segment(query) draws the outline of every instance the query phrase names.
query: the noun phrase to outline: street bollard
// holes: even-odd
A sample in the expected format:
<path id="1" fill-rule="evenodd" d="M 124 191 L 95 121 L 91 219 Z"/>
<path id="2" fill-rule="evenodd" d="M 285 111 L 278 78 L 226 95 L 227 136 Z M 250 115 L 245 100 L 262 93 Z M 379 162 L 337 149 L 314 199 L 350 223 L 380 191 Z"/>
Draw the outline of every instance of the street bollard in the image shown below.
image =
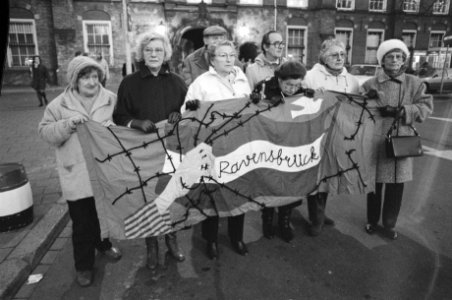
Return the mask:
<path id="1" fill-rule="evenodd" d="M 25 169 L 20 163 L 8 163 L 6 164 L 0 164 L 0 232 L 5 232 L 21 228 L 33 222 L 33 203 L 31 187 L 26 174 Z"/>

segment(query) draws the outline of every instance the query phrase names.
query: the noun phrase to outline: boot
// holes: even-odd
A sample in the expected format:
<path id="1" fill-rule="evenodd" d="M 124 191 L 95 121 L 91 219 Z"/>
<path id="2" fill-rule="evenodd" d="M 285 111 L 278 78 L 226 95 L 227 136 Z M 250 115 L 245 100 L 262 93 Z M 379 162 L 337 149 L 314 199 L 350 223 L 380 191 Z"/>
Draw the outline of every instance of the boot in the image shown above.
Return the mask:
<path id="1" fill-rule="evenodd" d="M 318 236 L 321 232 L 323 228 L 325 215 L 324 217 L 323 202 L 323 197 L 319 194 L 311 196 L 308 196 L 308 204 L 309 218 L 311 222 L 310 231 L 310 235 L 313 236 Z"/>
<path id="2" fill-rule="evenodd" d="M 146 265 L 148 269 L 153 270 L 157 269 L 158 263 L 158 241 L 157 237 L 146 237 L 145 240 L 147 248 L 147 261 Z"/>
<path id="3" fill-rule="evenodd" d="M 176 232 L 172 232 L 166 235 L 165 236 L 165 241 L 169 252 L 171 256 L 179 262 L 181 262 L 185 260 L 185 256 L 184 255 L 180 250 L 178 246 Z"/>
<path id="4" fill-rule="evenodd" d="M 290 242 L 294 237 L 293 231 L 290 225 L 290 218 L 292 210 L 291 208 L 281 207 L 279 207 L 278 216 L 278 223 L 280 230 L 282 239 L 287 242 Z"/>
<path id="5" fill-rule="evenodd" d="M 271 239 L 274 237 L 273 218 L 274 212 L 274 208 L 269 208 L 265 207 L 262 211 L 262 224 L 263 234 L 267 239 Z"/>

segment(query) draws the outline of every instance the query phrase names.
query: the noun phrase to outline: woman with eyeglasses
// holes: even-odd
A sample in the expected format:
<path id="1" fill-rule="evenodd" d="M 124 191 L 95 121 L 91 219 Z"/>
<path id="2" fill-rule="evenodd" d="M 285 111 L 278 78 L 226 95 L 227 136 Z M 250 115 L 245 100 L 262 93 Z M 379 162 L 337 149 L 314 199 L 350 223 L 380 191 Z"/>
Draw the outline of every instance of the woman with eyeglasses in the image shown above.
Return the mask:
<path id="1" fill-rule="evenodd" d="M 346 70 L 345 65 L 346 50 L 344 44 L 338 40 L 334 39 L 324 40 L 321 46 L 319 56 L 319 62 L 314 65 L 312 69 L 308 71 L 305 80 L 305 87 L 316 90 L 321 89 L 347 93 L 357 94 L 359 91 L 359 84 L 357 79 Z M 329 225 L 334 226 L 334 221 L 325 215 L 326 202 L 328 194 L 324 192 L 320 192 L 316 194 L 308 196 L 308 213 L 311 224 L 309 233 L 313 236 L 318 236 L 321 232 L 324 225 Z"/>
<path id="2" fill-rule="evenodd" d="M 134 73 L 126 76 L 120 84 L 118 91 L 118 102 L 112 117 L 116 124 L 136 129 L 144 133 L 156 132 L 156 123 L 165 120 L 171 123 L 177 122 L 180 118 L 179 110 L 185 98 L 187 88 L 182 78 L 170 71 L 167 62 L 171 59 L 172 49 L 167 37 L 155 32 L 148 32 L 141 36 L 137 46 L 136 57 L 138 70 Z M 145 240 L 147 248 L 147 268 L 154 271 L 158 266 L 158 237 L 147 237 Z M 172 257 L 181 263 L 185 258 L 178 246 L 176 232 L 165 235 L 165 242 Z"/>
<path id="3" fill-rule="evenodd" d="M 234 98 L 248 97 L 251 92 L 248 81 L 242 70 L 234 65 L 234 62 L 237 58 L 236 50 L 232 41 L 222 41 L 217 44 L 208 46 L 208 57 L 210 65 L 209 70 L 201 75 L 190 85 L 185 99 L 188 109 L 195 110 L 199 105 L 199 101 L 206 101 L 210 102 Z M 202 236 L 207 241 L 206 252 L 207 256 L 211 259 L 217 259 L 219 256 L 217 240 L 219 220 L 218 216 L 211 216 L 202 222 Z M 236 252 L 241 255 L 245 255 L 249 252 L 243 240 L 244 214 L 240 215 L 234 216 L 228 218 L 228 231 L 230 240 L 233 247 Z M 185 112 L 185 107 L 182 107 L 181 112 Z"/>
<path id="4" fill-rule="evenodd" d="M 265 99 L 274 105 L 285 102 L 283 98 L 306 92 L 302 86 L 302 82 L 306 74 L 306 69 L 299 61 L 286 61 L 275 70 L 274 76 L 269 79 L 263 81 L 258 84 L 251 95 L 251 99 L 253 103 L 257 103 L 261 100 Z M 290 219 L 293 208 L 301 204 L 300 198 L 294 198 L 295 202 L 287 205 L 278 206 L 278 224 L 281 236 L 284 241 L 289 242 L 294 238 L 293 230 L 290 224 Z M 273 207 L 265 207 L 262 211 L 262 228 L 264 237 L 271 240 L 275 234 L 273 225 L 273 221 L 275 210 Z M 294 197 L 283 197 L 287 200 Z"/>
<path id="5" fill-rule="evenodd" d="M 364 230 L 369 234 L 373 234 L 379 229 L 378 224 L 382 213 L 383 234 L 392 239 L 397 239 L 398 233 L 394 230 L 400 209 L 403 195 L 404 183 L 412 180 L 412 158 L 388 158 L 386 152 L 385 135 L 394 124 L 398 135 L 413 135 L 413 130 L 410 126 L 415 122 L 423 122 L 433 111 L 432 95 L 425 94 L 425 86 L 419 78 L 405 73 L 407 66 L 407 59 L 410 53 L 403 41 L 396 39 L 391 39 L 380 44 L 376 54 L 378 62 L 384 70 L 363 84 L 363 89 L 366 93 L 371 90 L 379 91 L 380 97 L 377 101 L 380 106 L 380 116 L 376 116 L 378 132 L 375 132 L 378 147 L 375 159 L 371 164 L 376 165 L 376 181 L 375 192 L 367 194 L 367 223 Z M 383 187 L 385 187 L 383 209 L 382 208 L 382 199 Z"/>

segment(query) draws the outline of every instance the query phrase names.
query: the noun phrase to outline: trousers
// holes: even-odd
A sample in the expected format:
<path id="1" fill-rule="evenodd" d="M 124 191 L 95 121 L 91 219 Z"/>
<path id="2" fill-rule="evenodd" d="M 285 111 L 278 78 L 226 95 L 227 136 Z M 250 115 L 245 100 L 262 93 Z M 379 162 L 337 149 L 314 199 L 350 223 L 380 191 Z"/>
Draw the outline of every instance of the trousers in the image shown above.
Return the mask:
<path id="1" fill-rule="evenodd" d="M 374 193 L 369 193 L 367 196 L 367 217 L 368 223 L 374 225 L 378 224 L 380 218 L 381 212 L 382 200 L 382 196 L 383 184 L 385 188 L 383 208 L 382 216 L 382 220 L 383 226 L 387 229 L 391 229 L 395 227 L 400 210 L 403 196 L 404 183 L 376 183 L 376 189 Z"/>
<path id="2" fill-rule="evenodd" d="M 78 271 L 92 270 L 94 266 L 95 256 L 95 250 L 103 252 L 111 248 L 112 244 L 108 238 L 101 240 L 100 225 L 95 205 L 95 201 L 93 197 L 89 197 L 73 201 L 67 201 L 69 210 L 69 214 L 72 221 L 72 232 L 73 252 L 75 265 L 75 269 Z"/>
<path id="3" fill-rule="evenodd" d="M 244 219 L 244 214 L 228 217 L 228 235 L 232 241 L 243 241 Z M 209 217 L 202 222 L 202 235 L 204 239 L 208 242 L 217 242 L 219 219 L 218 215 L 214 217 Z"/>

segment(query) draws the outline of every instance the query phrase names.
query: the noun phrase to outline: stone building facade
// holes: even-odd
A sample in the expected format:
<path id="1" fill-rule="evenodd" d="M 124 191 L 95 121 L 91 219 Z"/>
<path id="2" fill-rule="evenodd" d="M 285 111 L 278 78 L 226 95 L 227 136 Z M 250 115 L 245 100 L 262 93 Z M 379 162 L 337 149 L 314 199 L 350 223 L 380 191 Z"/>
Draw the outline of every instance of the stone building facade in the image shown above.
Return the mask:
<path id="1" fill-rule="evenodd" d="M 218 24 L 227 29 L 230 38 L 238 45 L 246 41 L 253 41 L 259 45 L 263 34 L 275 28 L 282 33 L 286 43 L 286 55 L 301 61 L 310 67 L 317 61 L 320 44 L 324 39 L 335 36 L 346 44 L 348 53 L 347 64 L 376 64 L 375 53 L 379 43 L 387 38 L 401 38 L 407 43 L 412 53 L 410 60 L 413 67 L 426 60 L 438 68 L 445 62 L 450 65 L 450 57 L 446 58 L 442 38 L 452 32 L 450 0 L 202 0 L 10 0 L 10 41 L 3 85 L 26 85 L 30 81 L 27 60 L 34 55 L 40 55 L 43 62 L 51 71 L 53 84 L 66 85 L 65 74 L 67 65 L 77 51 L 90 53 L 101 52 L 109 63 L 114 80 L 120 80 L 122 67 L 126 60 L 126 42 L 133 49 L 138 36 L 148 30 L 158 30 L 169 36 L 174 52 L 171 64 L 176 73 L 180 71 L 182 60 L 192 51 L 202 46 L 202 30 L 209 25 Z M 123 11 L 127 11 L 128 23 L 124 22 Z"/>

